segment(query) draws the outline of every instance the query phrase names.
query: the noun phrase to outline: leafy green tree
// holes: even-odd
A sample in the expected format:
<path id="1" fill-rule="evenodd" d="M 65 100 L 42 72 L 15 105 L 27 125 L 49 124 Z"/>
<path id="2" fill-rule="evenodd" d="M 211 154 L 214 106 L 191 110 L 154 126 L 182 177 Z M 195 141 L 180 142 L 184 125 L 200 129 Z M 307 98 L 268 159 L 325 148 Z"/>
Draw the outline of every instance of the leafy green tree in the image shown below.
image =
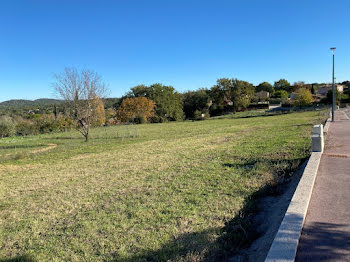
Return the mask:
<path id="1" fill-rule="evenodd" d="M 211 106 L 212 102 L 211 98 L 209 95 L 209 91 L 205 89 L 200 89 L 196 91 L 190 91 L 183 94 L 184 111 L 186 118 L 192 119 L 196 118 L 195 116 L 195 112 L 198 111 L 197 113 L 198 115 L 200 111 L 200 114 L 208 114 L 210 106 Z"/>
<path id="2" fill-rule="evenodd" d="M 210 115 L 219 115 L 226 111 L 231 111 L 231 107 L 229 107 L 226 103 L 229 91 L 230 81 L 228 78 L 217 79 L 217 84 L 211 87 L 209 94 L 212 100 L 212 105 L 210 108 Z"/>
<path id="3" fill-rule="evenodd" d="M 253 96 L 254 96 L 255 90 L 254 86 L 248 82 L 236 79 L 232 79 L 232 86 L 231 99 L 233 102 L 233 104 L 235 111 L 240 109 L 244 109 L 248 107 Z"/>
<path id="4" fill-rule="evenodd" d="M 152 119 L 153 122 L 161 122 L 169 120 L 176 121 L 183 120 L 183 106 L 182 95 L 175 90 L 172 86 L 167 86 L 157 83 L 149 86 L 141 85 L 133 87 L 127 95 L 129 97 L 145 97 L 154 101 L 156 105 L 155 111 L 155 115 Z"/>
<path id="5" fill-rule="evenodd" d="M 266 82 L 263 82 L 261 83 L 257 86 L 255 91 L 258 92 L 262 91 L 266 91 L 270 93 L 271 96 L 274 92 L 274 89 L 272 85 L 270 83 Z"/>
<path id="6" fill-rule="evenodd" d="M 283 99 L 287 99 L 289 95 L 287 91 L 283 90 L 279 90 L 274 93 L 274 97 Z"/>
<path id="7" fill-rule="evenodd" d="M 301 107 L 302 106 L 307 106 L 311 104 L 313 100 L 311 92 L 306 88 L 298 88 L 294 93 L 294 105 L 297 106 Z"/>
<path id="8" fill-rule="evenodd" d="M 235 111 L 241 109 L 247 108 L 251 100 L 254 95 L 255 89 L 253 85 L 245 81 L 234 79 L 222 78 L 217 80 L 217 84 L 212 87 L 210 91 L 211 96 L 213 100 L 213 109 L 220 109 L 223 111 Z"/>
<path id="9" fill-rule="evenodd" d="M 150 96 L 150 87 L 148 87 L 145 85 L 138 85 L 134 87 L 133 87 L 129 93 L 128 92 L 127 96 L 134 97 L 146 97 Z"/>
<path id="10" fill-rule="evenodd" d="M 327 101 L 328 103 L 332 103 L 333 99 L 333 93 L 332 89 L 328 91 L 327 94 Z M 337 89 L 336 91 L 336 104 L 339 105 L 340 105 L 342 95 Z"/>
<path id="11" fill-rule="evenodd" d="M 291 88 L 290 87 L 290 83 L 285 79 L 281 79 L 279 80 L 274 82 L 274 87 L 275 91 L 282 90 L 286 90 L 284 91 L 290 92 Z"/>
<path id="12" fill-rule="evenodd" d="M 212 87 L 210 91 L 210 93 L 214 103 L 217 105 L 221 105 L 223 104 L 230 99 L 231 85 L 231 80 L 227 78 L 222 78 L 217 80 L 217 84 Z"/>

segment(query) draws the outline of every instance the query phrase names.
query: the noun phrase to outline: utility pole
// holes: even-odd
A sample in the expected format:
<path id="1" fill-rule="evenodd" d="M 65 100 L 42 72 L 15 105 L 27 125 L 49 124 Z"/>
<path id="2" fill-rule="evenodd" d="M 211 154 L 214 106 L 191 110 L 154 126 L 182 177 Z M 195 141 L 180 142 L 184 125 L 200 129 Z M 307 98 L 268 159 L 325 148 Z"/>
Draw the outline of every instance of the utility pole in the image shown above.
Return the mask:
<path id="1" fill-rule="evenodd" d="M 332 80 L 332 122 L 334 122 L 334 114 L 336 102 L 336 93 L 334 79 L 335 79 L 334 76 L 334 53 L 336 48 L 335 47 L 331 47 L 333 48 L 329 48 L 332 50 L 333 62 Z"/>

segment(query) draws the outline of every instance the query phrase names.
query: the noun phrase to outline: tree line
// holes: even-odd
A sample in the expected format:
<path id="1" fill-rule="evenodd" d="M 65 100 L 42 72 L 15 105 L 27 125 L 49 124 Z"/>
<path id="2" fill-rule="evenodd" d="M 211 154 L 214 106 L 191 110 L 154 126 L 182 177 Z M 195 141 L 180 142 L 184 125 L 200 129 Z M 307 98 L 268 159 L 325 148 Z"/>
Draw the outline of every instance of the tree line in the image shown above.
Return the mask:
<path id="1" fill-rule="evenodd" d="M 185 119 L 198 120 L 205 119 L 214 116 L 246 110 L 252 102 L 259 102 L 260 98 L 256 96 L 256 92 L 267 91 L 272 98 L 281 102 L 287 102 L 290 93 L 294 93 L 293 106 L 304 106 L 312 103 L 312 96 L 322 84 L 307 84 L 303 82 L 296 82 L 292 85 L 285 79 L 276 80 L 273 85 L 267 82 L 263 82 L 256 86 L 249 82 L 233 78 L 223 78 L 217 79 L 216 84 L 209 88 L 202 88 L 198 90 L 181 93 L 177 92 L 174 87 L 157 83 L 148 86 L 140 85 L 133 87 L 122 98 L 107 98 L 108 90 L 100 75 L 90 70 L 78 70 L 74 68 L 66 68 L 62 73 L 54 75 L 55 80 L 54 87 L 55 92 L 61 99 L 62 103 L 45 107 L 46 111 L 40 113 L 29 111 L 23 115 L 8 112 L 0 118 L 0 137 L 16 135 L 26 135 L 58 131 L 63 131 L 76 128 L 88 142 L 90 126 L 112 125 L 124 123 L 160 123 L 170 121 L 181 121 Z"/>

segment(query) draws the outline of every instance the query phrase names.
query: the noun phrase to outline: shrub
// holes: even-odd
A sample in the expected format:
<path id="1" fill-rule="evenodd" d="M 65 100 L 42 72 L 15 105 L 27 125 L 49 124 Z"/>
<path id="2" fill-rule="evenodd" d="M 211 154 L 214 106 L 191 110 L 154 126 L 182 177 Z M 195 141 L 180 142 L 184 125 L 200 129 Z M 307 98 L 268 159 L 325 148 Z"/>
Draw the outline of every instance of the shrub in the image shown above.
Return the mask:
<path id="1" fill-rule="evenodd" d="M 281 104 L 283 101 L 284 103 L 283 99 L 279 98 L 271 98 L 269 102 L 271 104 Z"/>
<path id="2" fill-rule="evenodd" d="M 20 136 L 35 135 L 39 133 L 38 129 L 34 122 L 32 120 L 22 119 L 18 119 L 16 125 L 16 134 Z"/>
<path id="3" fill-rule="evenodd" d="M 69 118 L 68 116 L 60 115 L 59 115 L 56 121 L 57 121 L 58 127 L 60 131 L 67 131 L 75 127 L 75 123 L 73 119 Z"/>
<path id="4" fill-rule="evenodd" d="M 40 133 L 48 133 L 52 132 L 57 131 L 59 130 L 59 126 L 57 121 L 55 121 L 52 115 L 42 115 L 40 118 L 36 119 L 35 120 L 35 125 L 36 125 L 39 132 Z"/>
<path id="5" fill-rule="evenodd" d="M 112 108 L 109 108 L 105 110 L 106 120 L 105 125 L 113 125 L 117 124 L 117 122 L 115 118 L 116 114 L 116 110 Z"/>
<path id="6" fill-rule="evenodd" d="M 304 88 L 299 88 L 298 90 L 294 92 L 294 105 L 297 106 L 301 107 L 303 106 L 307 106 L 311 105 L 313 100 L 311 92 L 308 89 Z"/>
<path id="7" fill-rule="evenodd" d="M 157 115 L 154 115 L 150 120 L 150 122 L 155 123 L 163 123 L 168 122 L 167 118 L 165 117 L 161 117 Z"/>
<path id="8" fill-rule="evenodd" d="M 0 137 L 7 137 L 14 136 L 16 132 L 15 125 L 15 124 L 12 118 L 8 116 L 2 116 L 0 119 Z"/>
<path id="9" fill-rule="evenodd" d="M 341 102 L 344 103 L 350 103 L 350 98 L 349 94 L 342 94 L 341 97 Z"/>
<path id="10" fill-rule="evenodd" d="M 275 98 L 280 98 L 286 100 L 288 97 L 289 96 L 287 91 L 283 90 L 279 90 L 275 92 L 274 95 Z"/>
<path id="11" fill-rule="evenodd" d="M 199 110 L 196 110 L 194 113 L 194 119 L 196 120 L 200 120 L 209 119 L 210 117 L 208 112 L 204 112 Z"/>

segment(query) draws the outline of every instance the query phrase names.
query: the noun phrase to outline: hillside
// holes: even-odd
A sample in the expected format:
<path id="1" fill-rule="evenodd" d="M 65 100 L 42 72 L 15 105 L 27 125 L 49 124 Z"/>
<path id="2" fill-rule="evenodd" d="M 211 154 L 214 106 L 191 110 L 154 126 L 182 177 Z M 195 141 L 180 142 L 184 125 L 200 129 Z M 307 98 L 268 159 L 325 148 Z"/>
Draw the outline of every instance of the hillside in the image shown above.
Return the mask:
<path id="1" fill-rule="evenodd" d="M 34 100 L 16 99 L 5 101 L 0 103 L 0 109 L 17 108 L 17 109 L 20 108 L 37 107 L 53 105 L 55 104 L 59 104 L 63 102 L 62 100 L 52 99 L 46 98 L 42 98 L 40 99 Z"/>
<path id="2" fill-rule="evenodd" d="M 14 99 L 2 102 L 0 102 L 0 110 L 17 109 L 17 110 L 24 109 L 26 110 L 39 108 L 41 109 L 55 105 L 63 104 L 64 101 L 62 100 L 46 98 L 42 98 L 40 99 L 32 100 L 18 99 Z M 113 107 L 120 102 L 120 98 L 104 98 L 103 101 L 106 109 L 107 108 L 111 108 Z"/>

